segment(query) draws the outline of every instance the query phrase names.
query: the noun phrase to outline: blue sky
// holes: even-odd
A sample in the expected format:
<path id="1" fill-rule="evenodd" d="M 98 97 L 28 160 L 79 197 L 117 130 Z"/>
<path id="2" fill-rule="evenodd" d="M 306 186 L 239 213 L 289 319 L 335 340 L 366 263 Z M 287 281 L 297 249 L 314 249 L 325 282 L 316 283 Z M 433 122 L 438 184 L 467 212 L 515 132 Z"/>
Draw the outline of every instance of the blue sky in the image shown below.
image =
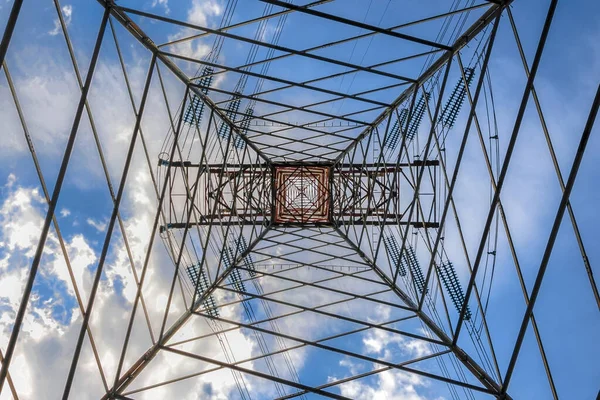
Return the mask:
<path id="1" fill-rule="evenodd" d="M 48 188 L 52 190 L 78 99 L 79 92 L 61 32 L 56 30 L 54 4 L 46 0 L 41 7 L 25 3 L 7 58 Z M 570 225 L 565 216 L 535 310 L 560 397 L 566 399 L 593 399 L 599 388 L 600 320 Z M 588 0 L 560 1 L 536 81 L 537 88 L 565 181 L 600 79 L 600 3 Z M 0 119 L 5 131 L 0 147 L 0 348 L 4 350 L 46 209 L 44 197 L 2 72 L 0 76 Z M 21 398 L 55 398 L 61 392 L 81 317 L 55 233 L 52 228 L 34 288 L 34 293 L 11 370 Z M 530 101 L 502 197 L 528 288 L 532 287 L 561 194 L 532 101 Z M 56 212 L 84 302 L 88 296 L 112 208 L 111 202 L 87 117 L 85 113 Z M 107 31 L 89 98 L 109 165 L 108 171 L 115 189 L 120 178 L 134 119 L 112 38 Z M 120 232 L 115 227 L 92 323 L 105 369 L 113 371 L 136 288 Z M 496 279 L 490 302 L 489 322 L 503 374 L 525 309 L 504 233 L 500 228 Z M 500 156 L 504 156 L 525 80 L 507 18 L 503 16 L 490 65 L 498 119 Z M 139 272 L 144 258 L 156 206 L 156 197 L 142 149 L 137 145 L 121 208 L 134 260 Z M 472 261 L 475 254 L 489 203 L 489 180 L 475 136 L 470 137 L 455 195 Z M 600 144 L 598 123 L 592 135 L 571 199 L 594 272 L 600 275 L 597 227 L 600 222 L 597 157 Z M 403 374 L 383 374 L 343 387 L 347 396 L 361 398 L 427 399 L 451 398 L 445 385 Z M 385 27 L 446 10 L 448 2 L 434 1 L 427 5 L 374 0 L 365 17 L 365 1 L 336 0 L 321 9 Z M 102 13 L 100 5 L 79 0 L 62 3 L 78 64 L 85 75 Z M 510 390 L 514 399 L 551 398 L 531 329 L 527 332 Z M 223 2 L 194 0 L 191 4 L 164 0 L 139 2 L 121 1 L 122 5 L 185 20 L 204 21 L 211 27 L 217 27 Z M 173 265 L 161 241 L 156 239 L 152 253 L 153 268 L 144 291 L 154 331 L 159 328 Z M 293 352 L 302 382 L 323 382 L 329 377 L 342 378 L 361 368 L 335 354 L 325 358 L 313 349 Z M 280 44 L 300 49 L 362 31 L 332 23 L 309 27 L 307 16 L 288 20 Z M 383 39 L 316 53 L 366 65 L 410 53 L 414 49 Z M 157 77 L 155 73 L 142 126 L 152 157 L 157 157 L 170 126 Z M 512 8 L 529 63 L 532 59 L 549 1 L 516 1 Z M 119 24 L 115 25 L 138 105 L 151 56 Z M 375 356 L 387 357 L 374 343 L 385 343 L 398 355 L 416 355 L 411 343 L 380 333 L 351 336 L 344 345 Z M 270 71 L 285 79 L 301 81 L 340 70 L 292 58 L 273 63 Z M 85 398 L 102 387 L 93 356 L 86 341 L 73 393 Z M 148 383 L 196 369 L 200 364 L 171 355 L 161 355 L 144 375 Z M 197 398 L 193 391 L 206 390 L 206 381 L 199 380 L 153 391 L 143 398 Z M 136 17 L 132 18 L 158 43 L 187 33 L 181 28 Z M 325 83 L 319 87 L 353 93 L 375 84 L 359 73 L 356 79 L 344 78 Z M 240 359 L 257 353 L 255 338 L 243 330 L 229 336 Z M 226 40 L 220 60 L 229 65 L 242 65 L 249 46 Z M 211 398 L 238 398 L 229 373 L 215 374 Z M 459 271 L 463 287 L 469 278 L 457 237 L 447 234 L 446 248 Z M 135 323 L 135 343 L 127 354 L 130 363 L 151 344 L 141 316 Z M 301 105 L 327 96 L 301 90 L 273 95 L 272 100 Z M 184 87 L 162 68 L 170 107 L 175 110 L 181 101 Z M 239 4 L 232 22 L 262 14 L 263 3 L 249 1 Z M 300 317 L 291 321 L 305 325 L 306 333 L 320 338 L 319 317 Z M 273 398 L 273 388 L 248 377 L 256 398 Z M 454 130 L 448 136 L 448 164 L 453 166 L 461 132 Z M 197 56 L 203 55 L 211 41 L 173 50 Z M 426 28 L 409 28 L 405 32 L 433 39 L 438 25 Z M 12 2 L 0 0 L 0 27 L 4 27 Z M 332 104 L 328 112 L 352 112 L 355 105 L 350 102 Z M 220 351 L 217 343 L 208 341 L 193 348 L 215 354 Z M 238 77 L 227 73 L 216 85 L 232 89 Z M 415 62 L 398 71 L 415 77 L 423 64 Z M 191 327 L 182 336 L 209 331 L 206 323 Z M 400 89 L 383 92 L 372 99 L 392 100 Z M 171 309 L 169 322 L 184 310 L 178 299 Z M 197 67 L 181 61 L 181 69 L 192 75 Z M 447 85 L 452 88 L 458 76 L 455 68 Z M 253 28 L 244 28 L 235 34 L 252 36 Z M 6 384 L 0 399 L 11 398 Z M 466 120 L 464 109 L 458 121 Z M 406 325 L 416 331 L 419 325 Z"/>

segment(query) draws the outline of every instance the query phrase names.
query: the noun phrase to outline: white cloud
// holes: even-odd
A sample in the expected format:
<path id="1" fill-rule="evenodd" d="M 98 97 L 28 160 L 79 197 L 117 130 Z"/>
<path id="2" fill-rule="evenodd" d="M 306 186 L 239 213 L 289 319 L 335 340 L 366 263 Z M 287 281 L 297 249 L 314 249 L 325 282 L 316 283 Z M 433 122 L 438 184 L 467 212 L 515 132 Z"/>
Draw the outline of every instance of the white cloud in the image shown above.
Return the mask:
<path id="1" fill-rule="evenodd" d="M 73 9 L 72 5 L 64 5 L 62 8 L 63 17 L 66 25 L 67 27 L 71 23 L 72 17 Z M 50 31 L 48 33 L 49 35 L 54 36 L 58 35 L 61 31 L 61 27 L 60 22 L 58 18 L 57 17 L 54 21 L 54 28 Z"/>
<path id="2" fill-rule="evenodd" d="M 417 388 L 426 386 L 426 382 L 418 376 L 399 371 L 385 371 L 378 374 L 376 385 L 371 386 L 362 381 L 352 381 L 339 385 L 341 395 L 358 400 L 426 400 L 426 398 L 417 393 Z"/>
<path id="3" fill-rule="evenodd" d="M 418 375 L 396 370 L 386 370 L 375 375 L 374 382 L 363 379 L 348 382 L 335 386 L 340 389 L 341 395 L 358 400 L 426 400 L 421 391 L 429 386 L 429 382 Z M 379 329 L 374 329 L 363 335 L 363 352 L 390 361 L 398 358 L 398 351 L 403 355 L 413 358 L 422 357 L 432 353 L 425 341 L 411 339 Z M 350 376 L 365 372 L 365 368 L 368 364 L 370 369 L 376 369 L 382 366 L 374 363 L 363 364 L 355 363 L 350 359 L 346 358 L 340 361 L 339 365 L 348 369 Z M 378 306 L 375 313 L 378 317 L 389 318 L 391 309 L 385 306 Z M 342 378 L 330 376 L 327 381 L 333 382 Z M 420 330 L 421 334 L 425 335 L 425 331 Z"/>
<path id="4" fill-rule="evenodd" d="M 72 347 L 78 333 L 81 315 L 75 302 L 71 280 L 56 236 L 50 232 L 30 302 L 11 369 L 13 379 L 21 399 L 39 399 L 52 398 L 62 390 L 72 354 Z M 19 186 L 17 178 L 11 175 L 6 186 L 6 198 L 0 208 L 0 222 L 4 228 L 0 233 L 0 309 L 0 348 L 5 348 L 20 301 L 44 215 L 44 202 L 36 189 Z M 105 266 L 106 278 L 101 281 L 90 323 L 103 367 L 109 376 L 114 373 L 136 287 L 130 269 L 129 260 L 122 242 L 115 242 L 114 257 L 109 257 Z M 66 242 L 74 277 L 85 305 L 87 299 L 97 259 L 97 253 L 82 234 L 73 234 Z M 124 221 L 136 263 L 141 263 L 147 244 L 152 205 L 143 198 L 136 217 Z M 82 399 L 98 398 L 101 389 L 97 366 L 86 343 L 80 361 L 73 391 Z M 169 279 L 164 278 L 171 270 L 159 270 L 150 268 L 145 293 L 148 299 L 150 317 L 155 329 L 159 328 L 164 305 L 156 304 L 163 293 L 168 293 Z M 142 355 L 150 344 L 143 325 L 136 324 L 128 356 L 135 359 Z M 228 372 L 222 370 L 218 376 L 212 375 L 214 399 L 230 398 L 229 392 L 235 387 Z M 193 399 L 194 388 L 208 380 L 189 380 L 182 386 L 161 388 L 167 398 Z M 184 364 L 195 368 L 196 362 L 179 360 L 166 369 L 163 365 L 157 365 L 157 370 L 145 376 L 149 382 L 157 383 L 166 372 L 171 376 L 180 374 Z M 240 331 L 227 336 L 238 357 L 247 358 L 251 356 L 253 345 Z M 53 312 L 56 305 L 64 305 L 73 316 L 65 322 Z M 68 288 L 48 293 L 52 281 L 64 282 Z M 193 324 L 181 331 L 182 335 L 192 336 L 198 327 Z M 197 351 L 207 347 L 205 343 L 189 345 L 188 350 Z M 123 297 L 116 294 L 117 280 L 123 285 Z M 150 392 L 138 398 L 155 398 L 159 390 Z M 183 310 L 174 305 L 172 314 L 180 314 Z M 166 265 L 164 259 L 151 265 Z M 131 199 L 139 199 L 144 196 L 131 194 Z M 218 345 L 208 352 L 220 352 Z"/>
<path id="5" fill-rule="evenodd" d="M 71 214 L 70 210 L 66 209 L 67 208 L 62 208 L 60 211 L 60 216 L 64 218 L 69 216 Z"/>
<path id="6" fill-rule="evenodd" d="M 215 25 L 215 22 L 219 20 L 219 16 L 223 13 L 223 9 L 218 1 L 212 0 L 203 1 L 199 0 L 194 0 L 191 7 L 188 11 L 187 16 L 187 22 L 197 25 L 210 27 Z M 189 40 L 169 46 L 170 50 L 178 54 L 197 59 L 201 59 L 209 53 L 211 49 L 213 41 L 212 37 L 207 41 L 200 39 Z M 180 39 L 197 34 L 202 32 L 197 30 L 188 28 L 184 28 L 178 32 L 168 37 L 169 41 Z M 197 69 L 197 66 L 192 67 Z"/>
<path id="7" fill-rule="evenodd" d="M 343 358 L 339 363 L 339 365 L 348 369 L 351 375 L 355 375 L 359 373 L 363 368 L 363 366 L 359 364 L 353 362 L 348 358 Z"/>
<path id="8" fill-rule="evenodd" d="M 87 224 L 93 227 L 99 232 L 105 232 L 107 227 L 107 221 L 99 221 L 92 218 L 87 218 L 86 221 Z"/>
<path id="9" fill-rule="evenodd" d="M 11 174 L 8 178 L 8 184 L 4 186 L 10 194 L 6 196 L 4 201 L 0 209 L 0 220 L 2 224 L 2 239 L 0 249 L 4 246 L 7 251 L 18 251 L 23 250 L 28 251 L 25 255 L 32 256 L 41 231 L 41 215 L 39 211 L 40 206 L 46 202 L 36 189 L 25 189 L 15 185 L 16 180 L 15 176 Z M 12 218 L 15 214 L 19 218 Z"/>
<path id="10" fill-rule="evenodd" d="M 219 16 L 224 12 L 221 6 L 218 1 L 212 0 L 195 0 L 192 2 L 192 6 L 188 12 L 188 22 L 199 25 L 205 26 L 209 26 L 209 19 Z"/>
<path id="11" fill-rule="evenodd" d="M 408 339 L 403 336 L 379 329 L 371 331 L 363 337 L 363 343 L 365 347 L 365 352 L 378 355 L 383 355 L 383 359 L 389 360 L 392 359 L 394 349 L 396 348 L 404 354 L 414 357 L 422 357 L 431 353 L 426 341 L 415 339 Z"/>
<path id="12" fill-rule="evenodd" d="M 31 303 L 35 304 L 26 318 L 18 353 L 10 370 L 19 371 L 17 385 L 23 398 L 43 399 L 61 391 L 81 317 L 77 306 L 71 306 L 72 318 L 66 327 L 51 314 L 49 305 L 73 297 L 74 293 L 64 259 L 57 245 L 57 239 L 51 232 L 40 272 L 41 277 L 56 279 L 67 284 L 67 292 L 62 298 L 54 296 L 39 303 L 34 298 Z M 17 187 L 15 176 L 10 176 L 7 184 L 12 190 L 6 210 L 6 219 L 0 239 L 8 251 L 0 265 L 4 265 L 0 280 L 0 293 L 5 293 L 11 311 L 2 313 L 0 346 L 5 345 L 8 329 L 19 301 L 32 253 L 37 243 L 45 202 L 36 189 Z M 79 89 L 72 75 L 64 72 L 64 66 L 51 64 L 46 59 L 42 68 L 34 74 L 14 77 L 27 110 L 37 110 L 27 115 L 31 130 L 40 136 L 34 138 L 41 154 L 61 153 L 64 137 L 73 120 L 70 113 L 56 113 L 57 109 L 73 110 L 79 96 Z M 130 270 L 130 259 L 122 242 L 114 240 L 99 288 L 91 323 L 103 365 L 109 377 L 113 376 L 130 310 L 137 288 Z M 119 176 L 132 124 L 132 114 L 122 110 L 131 110 L 118 66 L 100 61 L 95 74 L 90 102 L 99 127 L 104 148 L 113 150 L 106 153 L 111 176 Z M 139 272 L 143 263 L 153 220 L 155 200 L 147 168 L 138 156 L 132 165 L 122 209 L 131 211 L 124 221 L 134 262 Z M 231 398 L 231 391 L 235 389 L 230 372 L 224 370 L 202 378 L 186 381 L 180 386 L 152 390 L 138 398 L 197 398 L 198 389 L 206 391 L 206 384 L 212 383 L 211 399 Z M 98 256 L 91 241 L 73 228 L 65 238 L 76 283 L 86 303 Z M 171 272 L 171 264 L 163 252 L 152 257 L 144 289 L 154 330 L 159 329 Z M 84 117 L 72 165 L 82 166 L 83 171 L 71 169 L 71 175 L 89 181 L 101 175 Z M 405 382 L 407 387 L 400 388 L 386 374 L 382 374 L 378 388 L 368 388 L 352 383 L 341 388 L 349 393 L 355 393 L 357 398 L 378 398 L 388 390 L 395 395 L 407 394 L 407 399 L 421 399 L 413 393 L 419 382 L 391 374 L 397 382 Z M 181 373 L 186 368 L 194 369 L 195 363 L 162 353 L 140 378 L 139 384 L 155 383 Z M 97 368 L 89 350 L 86 346 L 79 365 L 76 382 L 81 399 L 94 398 L 100 388 Z M 164 136 L 163 125 L 155 123 L 153 110 L 162 107 L 155 94 L 150 96 L 143 122 L 152 157 Z M 217 1 L 194 1 L 188 15 L 188 21 L 210 26 L 223 11 Z M 282 330 L 317 336 L 325 329 L 319 318 L 304 316 L 281 321 Z M 127 361 L 136 359 L 147 349 L 149 342 L 142 318 L 136 322 Z M 238 331 L 227 336 L 239 360 L 248 357 L 257 351 L 252 340 Z M 141 93 L 146 67 L 140 63 L 128 66 L 134 93 Z M 199 41 L 182 44 L 182 52 L 198 57 L 205 55 L 211 47 Z M 196 343 L 185 348 L 190 351 L 204 351 L 217 357 L 222 355 L 219 344 Z M 388 335 L 365 337 L 365 347 L 375 353 L 380 353 Z M 106 224 L 89 210 L 81 218 L 100 232 L 105 231 Z M 191 337 L 206 329 L 198 324 L 189 324 L 179 335 Z M 409 341 L 390 339 L 392 344 L 405 347 L 407 351 L 418 354 L 418 348 Z M 304 361 L 302 351 L 293 352 L 294 364 L 299 368 Z M 323 291 L 314 291 L 324 303 L 329 299 Z M 231 319 L 240 310 L 230 309 L 224 315 Z M 175 303 L 171 308 L 174 316 L 183 309 Z M 69 5 L 69 12 L 63 9 L 68 24 L 73 14 Z M 259 383 L 249 381 L 254 390 L 264 390 Z M 167 0 L 156 0 L 155 4 L 166 6 Z M 310 292 L 289 294 L 298 297 Z M 179 36 L 197 33 L 189 30 Z M 348 363 L 348 368 L 362 368 Z M 123 293 L 116 293 L 120 285 Z M 103 177 L 96 180 L 103 184 Z"/>
<path id="13" fill-rule="evenodd" d="M 152 3 L 152 7 L 154 8 L 158 6 L 160 6 L 164 7 L 166 15 L 170 13 L 170 9 L 168 5 L 168 0 L 154 0 Z"/>

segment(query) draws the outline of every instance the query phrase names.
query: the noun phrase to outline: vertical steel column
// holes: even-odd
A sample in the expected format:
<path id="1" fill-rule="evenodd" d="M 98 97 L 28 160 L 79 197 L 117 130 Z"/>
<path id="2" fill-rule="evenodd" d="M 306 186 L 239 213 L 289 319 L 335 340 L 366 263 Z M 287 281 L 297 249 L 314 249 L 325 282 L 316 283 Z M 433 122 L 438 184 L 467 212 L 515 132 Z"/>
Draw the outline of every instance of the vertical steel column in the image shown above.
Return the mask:
<path id="1" fill-rule="evenodd" d="M 63 400 L 68 399 L 81 350 L 86 331 L 92 311 L 98 286 L 99 284 L 112 235 L 123 194 L 126 181 L 133 154 L 140 125 L 156 61 L 156 57 L 153 54 L 150 65 L 136 121 L 119 186 L 116 196 L 110 221 L 107 230 L 103 246 L 91 291 L 89 297 L 85 315 L 82 324 L 67 380 L 63 394 Z"/>
<path id="2" fill-rule="evenodd" d="M 1 392 L 15 348 L 19 333 L 33 285 L 41 259 L 50 227 L 61 191 L 62 186 L 76 138 L 84 107 L 86 101 L 102 42 L 110 11 L 108 7 L 104 13 L 88 70 L 85 83 L 82 91 L 72 127 L 67 143 L 54 189 L 39 240 L 17 315 L 5 354 L 5 358 L 0 371 L 0 392 Z"/>
<path id="3" fill-rule="evenodd" d="M 519 333 L 507 370 L 506 377 L 501 393 L 505 394 L 508 388 L 510 381 L 528 325 L 544 276 L 560 227 L 566 208 L 569 203 L 569 199 L 587 144 L 589 138 L 600 106 L 600 85 L 599 85 L 584 129 L 563 194 L 543 256 L 541 263 L 531 294 L 529 303 L 524 314 Z"/>
<path id="4" fill-rule="evenodd" d="M 23 0 L 15 0 L 3 35 L 2 40 L 0 43 L 0 67 L 3 64 L 14 29 L 19 15 Z M 0 391 L 2 386 L 0 382 Z"/>

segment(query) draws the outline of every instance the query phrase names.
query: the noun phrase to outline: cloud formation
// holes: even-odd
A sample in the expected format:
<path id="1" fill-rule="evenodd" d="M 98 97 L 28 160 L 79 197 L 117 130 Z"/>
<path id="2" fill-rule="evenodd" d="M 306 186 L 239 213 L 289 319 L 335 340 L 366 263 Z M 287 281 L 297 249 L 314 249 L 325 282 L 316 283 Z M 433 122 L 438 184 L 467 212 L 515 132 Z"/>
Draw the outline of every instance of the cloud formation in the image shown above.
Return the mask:
<path id="1" fill-rule="evenodd" d="M 66 26 L 70 25 L 72 19 L 73 9 L 72 5 L 64 5 L 62 8 L 63 15 L 65 22 Z M 61 33 L 61 26 L 60 22 L 58 18 L 57 18 L 53 20 L 54 26 L 54 28 L 47 33 L 51 36 L 55 36 Z"/>

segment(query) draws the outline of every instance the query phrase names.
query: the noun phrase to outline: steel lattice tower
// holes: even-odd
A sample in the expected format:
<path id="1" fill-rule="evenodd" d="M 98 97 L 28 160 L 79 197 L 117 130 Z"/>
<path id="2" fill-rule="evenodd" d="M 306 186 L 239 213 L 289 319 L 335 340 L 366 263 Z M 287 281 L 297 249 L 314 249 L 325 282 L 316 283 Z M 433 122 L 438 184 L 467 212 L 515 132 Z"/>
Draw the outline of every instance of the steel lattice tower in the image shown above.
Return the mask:
<path id="1" fill-rule="evenodd" d="M 445 398 L 512 398 L 511 385 L 526 335 L 533 335 L 529 346 L 543 367 L 543 380 L 554 399 L 562 393 L 554 372 L 559 360 L 549 360 L 534 310 L 562 221 L 577 244 L 571 267 L 585 274 L 589 301 L 600 307 L 600 300 L 585 242 L 569 200 L 600 103 L 600 91 L 587 109 L 583 132 L 572 133 L 579 145 L 569 167 L 561 172 L 535 85 L 558 1 L 550 0 L 534 46 L 524 51 L 509 0 L 458 1 L 444 10 L 423 3 L 413 15 L 399 16 L 393 26 L 371 25 L 358 17 L 361 13 L 336 8 L 342 0 L 295 1 L 263 0 L 237 5 L 261 11 L 250 17 L 235 15 L 235 1 L 223 2 L 221 26 L 204 26 L 176 11 L 161 13 L 106 0 L 87 5 L 101 22 L 85 67 L 78 63 L 60 3 L 54 0 L 61 30 L 81 90 L 55 184 L 47 188 L 27 124 L 27 109 L 20 106 L 18 86 L 12 80 L 11 38 L 19 29 L 22 0 L 13 2 L 0 47 L 0 62 L 48 204 L 44 225 L 28 272 L 23 299 L 2 353 L 0 392 L 20 398 L 11 377 L 18 373 L 11 364 L 49 235 L 61 244 L 75 292 L 79 293 L 56 215 L 76 139 L 89 126 L 107 182 L 110 216 L 92 280 L 77 298 L 81 318 L 64 378 L 63 398 L 78 398 L 76 386 L 82 357 L 86 354 L 102 377 L 101 399 L 158 398 L 155 391 L 225 376 L 232 382 L 231 398 L 349 398 L 341 388 L 392 373 L 395 379 L 417 379 L 429 382 L 428 396 L 438 391 Z M 560 193 L 553 219 L 541 235 L 548 240 L 528 282 L 519 255 L 520 246 L 501 196 L 527 112 L 534 112 L 546 139 L 544 154 L 552 159 Z M 119 161 L 120 174 L 114 180 L 102 147 L 103 120 L 93 118 L 94 75 L 106 50 L 118 61 L 131 106 L 126 112 L 134 123 Z M 135 293 L 118 335 L 120 344 L 114 360 L 106 361 L 93 333 L 97 292 L 116 243 L 126 247 Z M 131 254 L 126 192 L 140 182 L 128 175 L 135 162 L 144 166 L 153 195 L 153 214 L 142 255 Z M 521 63 L 510 123 L 499 129 L 495 111 L 507 105 L 494 102 L 491 68 L 499 41 L 512 39 L 515 58 Z M 494 269 L 501 252 L 512 283 L 523 294 L 512 332 L 498 351 L 502 320 L 490 322 L 490 296 L 494 302 Z M 149 58 L 144 82 L 130 83 L 125 47 L 134 46 Z M 350 54 L 356 47 L 374 43 L 389 50 L 356 63 Z M 477 154 L 482 179 L 467 186 L 461 179 L 473 154 Z M 306 37 L 285 37 L 289 24 L 306 29 Z M 183 50 L 203 42 L 209 48 L 199 57 Z M 242 357 L 231 336 L 252 344 Z M 353 372 L 341 377 L 333 370 L 346 361 Z M 166 126 L 152 118 L 160 102 Z M 164 132 L 158 142 L 150 138 L 155 124 Z M 470 208 L 476 197 L 483 203 L 483 213 Z M 181 36 L 165 36 L 165 29 L 180 29 Z M 157 289 L 161 288 L 164 302 L 155 306 Z"/>

